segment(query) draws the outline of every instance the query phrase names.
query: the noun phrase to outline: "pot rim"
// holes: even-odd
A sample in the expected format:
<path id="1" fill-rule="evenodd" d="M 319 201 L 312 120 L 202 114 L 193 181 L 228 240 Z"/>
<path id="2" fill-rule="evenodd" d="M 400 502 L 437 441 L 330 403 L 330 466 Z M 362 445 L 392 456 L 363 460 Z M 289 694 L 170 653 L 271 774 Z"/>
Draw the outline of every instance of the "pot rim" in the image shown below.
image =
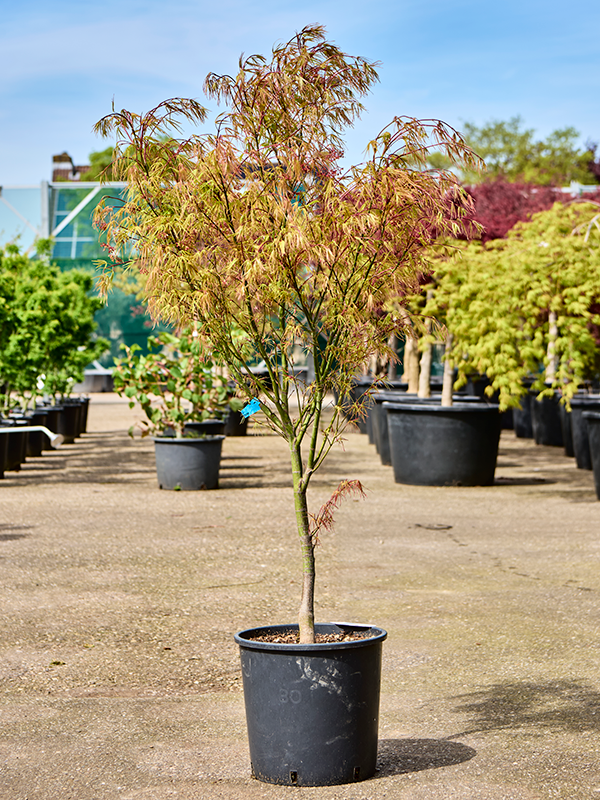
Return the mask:
<path id="1" fill-rule="evenodd" d="M 600 420 L 600 411 L 584 411 L 583 410 L 582 415 L 586 420 Z"/>
<path id="2" fill-rule="evenodd" d="M 298 630 L 298 624 L 266 625 L 243 630 L 234 635 L 234 640 L 240 647 L 253 650 L 290 652 L 294 653 L 307 651 L 313 653 L 336 650 L 359 648 L 371 645 L 376 642 L 383 642 L 387 637 L 387 631 L 375 625 L 358 623 L 341 623 L 315 623 L 315 629 L 317 633 L 337 632 L 339 630 L 360 630 L 373 631 L 373 635 L 367 638 L 342 642 L 328 642 L 309 644 L 295 644 L 275 643 L 260 641 L 254 641 L 250 637 L 260 632 L 280 632 L 294 630 Z"/>
<path id="3" fill-rule="evenodd" d="M 396 403 L 385 401 L 382 406 L 390 412 L 410 411 L 411 412 L 431 412 L 440 413 L 447 412 L 451 413 L 456 412 L 491 412 L 498 413 L 499 405 L 488 403 L 484 401 L 478 402 L 454 402 L 452 406 L 442 406 L 438 404 L 423 402 L 418 404 L 406 403 Z"/>
<path id="4" fill-rule="evenodd" d="M 216 441 L 217 440 L 224 440 L 226 437 L 222 433 L 217 435 L 208 435 L 200 437 L 188 437 L 178 438 L 174 436 L 152 436 L 152 440 L 156 443 L 173 444 L 193 444 Z"/>
<path id="5" fill-rule="evenodd" d="M 581 406 L 585 406 L 587 404 L 596 405 L 600 405 L 600 394 L 589 394 L 580 396 L 574 395 L 570 401 L 571 405 Z"/>

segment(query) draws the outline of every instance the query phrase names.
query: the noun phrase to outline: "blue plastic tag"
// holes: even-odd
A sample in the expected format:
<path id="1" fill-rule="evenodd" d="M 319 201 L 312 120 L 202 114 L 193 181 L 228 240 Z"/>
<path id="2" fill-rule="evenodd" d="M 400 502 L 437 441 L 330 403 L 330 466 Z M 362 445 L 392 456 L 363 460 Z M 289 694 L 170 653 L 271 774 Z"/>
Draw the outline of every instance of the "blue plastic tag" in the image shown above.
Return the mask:
<path id="1" fill-rule="evenodd" d="M 259 411 L 260 411 L 260 405 L 259 401 L 255 398 L 250 401 L 251 402 L 241 409 L 241 414 L 246 418 Z"/>

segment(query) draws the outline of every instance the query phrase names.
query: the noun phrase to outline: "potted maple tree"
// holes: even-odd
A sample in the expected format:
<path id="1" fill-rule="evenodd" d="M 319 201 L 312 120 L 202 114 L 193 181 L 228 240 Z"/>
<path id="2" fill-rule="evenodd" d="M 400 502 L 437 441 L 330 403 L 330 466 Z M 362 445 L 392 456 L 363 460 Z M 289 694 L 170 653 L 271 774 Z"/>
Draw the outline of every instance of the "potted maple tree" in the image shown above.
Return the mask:
<path id="1" fill-rule="evenodd" d="M 146 274 L 147 299 L 153 314 L 169 321 L 195 325 L 202 342 L 223 361 L 248 401 L 261 408 L 267 425 L 288 443 L 302 571 L 302 586 L 298 622 L 242 631 L 236 637 L 241 654 L 253 775 L 268 782 L 303 785 L 343 783 L 368 778 L 375 771 L 381 644 L 387 633 L 372 626 L 314 623 L 315 550 L 319 534 L 332 525 L 334 508 L 346 493 L 363 493 L 359 481 L 345 479 L 321 509 L 311 514 L 308 503 L 308 485 L 342 432 L 345 420 L 337 403 L 324 412 L 325 396 L 334 390 L 341 399 L 349 394 L 353 377 L 371 356 L 391 357 L 390 336 L 403 333 L 406 321 L 391 309 L 390 300 L 414 287 L 434 231 L 458 232 L 461 221 L 448 218 L 444 197 L 448 191 L 460 191 L 453 174 L 426 169 L 427 149 L 437 146 L 454 159 L 474 160 L 458 133 L 444 124 L 398 117 L 370 143 L 367 162 L 342 171 L 343 133 L 362 111 L 360 100 L 378 78 L 374 63 L 347 55 L 326 39 L 323 27 L 310 26 L 273 50 L 271 60 L 257 55 L 241 60 L 236 77 L 209 74 L 204 85 L 208 96 L 227 105 L 213 133 L 176 140 L 171 125 L 205 121 L 206 111 L 196 100 L 171 99 L 142 116 L 127 111 L 113 112 L 95 126 L 102 135 L 117 133 L 113 173 L 129 183 L 128 197 L 121 209 L 99 209 L 98 225 L 106 231 L 113 256 L 100 281 L 107 286 L 117 269 L 138 268 Z M 299 343 L 312 360 L 315 379 L 309 384 L 296 376 L 294 356 Z M 267 373 L 260 376 L 245 367 L 251 357 L 263 362 Z"/>

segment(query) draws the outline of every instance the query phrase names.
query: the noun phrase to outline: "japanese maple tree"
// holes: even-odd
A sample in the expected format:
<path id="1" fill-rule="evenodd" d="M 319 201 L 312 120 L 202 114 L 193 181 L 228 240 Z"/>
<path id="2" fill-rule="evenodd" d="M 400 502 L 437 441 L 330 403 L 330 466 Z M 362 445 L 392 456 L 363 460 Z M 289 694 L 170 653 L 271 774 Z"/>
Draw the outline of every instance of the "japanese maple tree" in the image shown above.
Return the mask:
<path id="1" fill-rule="evenodd" d="M 112 174 L 128 182 L 128 196 L 122 208 L 100 210 L 97 223 L 107 231 L 113 262 L 105 265 L 104 286 L 119 268 L 139 269 L 144 275 L 147 299 L 154 315 L 182 324 L 192 323 L 211 351 L 224 362 L 248 399 L 259 398 L 268 425 L 288 442 L 303 569 L 302 595 L 299 616 L 300 642 L 314 642 L 315 533 L 331 524 L 333 509 L 345 491 L 361 491 L 358 482 L 344 481 L 318 514 L 309 513 L 307 494 L 309 482 L 342 432 L 345 420 L 338 405 L 323 417 L 324 396 L 334 388 L 343 398 L 354 375 L 371 356 L 391 357 L 390 336 L 405 332 L 406 318 L 398 313 L 394 301 L 415 287 L 427 250 L 438 233 L 457 236 L 463 230 L 460 216 L 447 214 L 446 194 L 462 192 L 453 173 L 427 169 L 427 153 L 436 147 L 455 161 L 477 163 L 458 133 L 441 122 L 397 117 L 369 143 L 366 162 L 342 171 L 343 133 L 362 112 L 361 100 L 377 80 L 376 64 L 359 57 L 350 57 L 326 39 L 323 27 L 310 26 L 274 49 L 270 60 L 256 54 L 240 61 L 236 76 L 210 74 L 205 81 L 205 93 L 228 108 L 217 120 L 215 132 L 175 140 L 173 128 L 181 119 L 202 124 L 207 112 L 196 100 L 168 100 L 142 116 L 125 110 L 109 114 L 96 125 L 101 134 L 117 133 Z M 298 344 L 313 357 L 315 379 L 307 386 L 294 376 L 294 352 Z M 253 374 L 244 366 L 251 355 L 264 360 L 269 379 Z"/>

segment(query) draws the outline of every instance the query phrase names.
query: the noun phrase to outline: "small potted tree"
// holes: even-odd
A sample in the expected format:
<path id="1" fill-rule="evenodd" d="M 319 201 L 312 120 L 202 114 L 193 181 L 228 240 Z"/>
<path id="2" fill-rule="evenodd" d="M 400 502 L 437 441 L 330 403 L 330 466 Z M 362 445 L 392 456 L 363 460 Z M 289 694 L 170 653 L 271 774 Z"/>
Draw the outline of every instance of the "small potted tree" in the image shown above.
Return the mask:
<path id="1" fill-rule="evenodd" d="M 195 100 L 169 100 L 142 116 L 125 111 L 112 113 L 97 124 L 98 133 L 117 135 L 113 173 L 129 182 L 128 200 L 121 209 L 99 210 L 98 223 L 107 233 L 115 260 L 105 266 L 105 286 L 119 267 L 130 266 L 126 254 L 131 241 L 136 241 L 135 267 L 145 272 L 149 308 L 164 319 L 194 324 L 201 338 L 223 361 L 253 409 L 260 406 L 267 424 L 288 444 L 302 568 L 302 586 L 298 622 L 243 631 L 236 636 L 241 654 L 253 775 L 273 783 L 312 785 L 350 782 L 370 777 L 375 769 L 381 645 L 386 631 L 368 626 L 314 623 L 315 551 L 319 536 L 332 524 L 332 513 L 344 494 L 363 492 L 359 481 L 343 480 L 328 502 L 316 514 L 309 511 L 308 484 L 343 431 L 344 417 L 338 404 L 324 405 L 330 393 L 348 396 L 353 377 L 372 356 L 391 357 L 390 337 L 404 332 L 405 320 L 390 310 L 392 299 L 415 287 L 434 229 L 455 233 L 461 225 L 446 215 L 445 193 L 460 190 L 452 173 L 427 171 L 427 149 L 436 146 L 455 159 L 474 160 L 457 132 L 443 124 L 398 117 L 370 143 L 368 161 L 345 172 L 341 171 L 342 133 L 361 112 L 360 99 L 378 78 L 374 63 L 348 56 L 325 38 L 323 28 L 313 25 L 274 49 L 271 60 L 256 55 L 241 61 L 237 77 L 208 75 L 205 85 L 208 96 L 227 105 L 214 134 L 193 136 L 180 141 L 160 136 L 177 115 L 189 122 L 203 122 L 206 112 Z M 294 358 L 299 342 L 314 364 L 314 379 L 310 385 L 296 376 Z M 266 378 L 251 372 L 245 365 L 251 356 L 265 363 Z"/>
<path id="2" fill-rule="evenodd" d="M 140 345 L 124 346 L 125 356 L 115 361 L 114 378 L 115 391 L 129 399 L 132 409 L 138 402 L 146 416 L 128 431 L 132 437 L 137 426 L 143 436 L 153 434 L 158 482 L 161 489 L 191 490 L 218 488 L 218 481 L 226 414 L 231 410 L 239 410 L 244 403 L 234 397 L 226 379 L 215 372 L 215 365 L 205 357 L 196 331 L 188 329 L 177 335 L 164 331 L 148 338 L 148 354 L 142 355 Z"/>

